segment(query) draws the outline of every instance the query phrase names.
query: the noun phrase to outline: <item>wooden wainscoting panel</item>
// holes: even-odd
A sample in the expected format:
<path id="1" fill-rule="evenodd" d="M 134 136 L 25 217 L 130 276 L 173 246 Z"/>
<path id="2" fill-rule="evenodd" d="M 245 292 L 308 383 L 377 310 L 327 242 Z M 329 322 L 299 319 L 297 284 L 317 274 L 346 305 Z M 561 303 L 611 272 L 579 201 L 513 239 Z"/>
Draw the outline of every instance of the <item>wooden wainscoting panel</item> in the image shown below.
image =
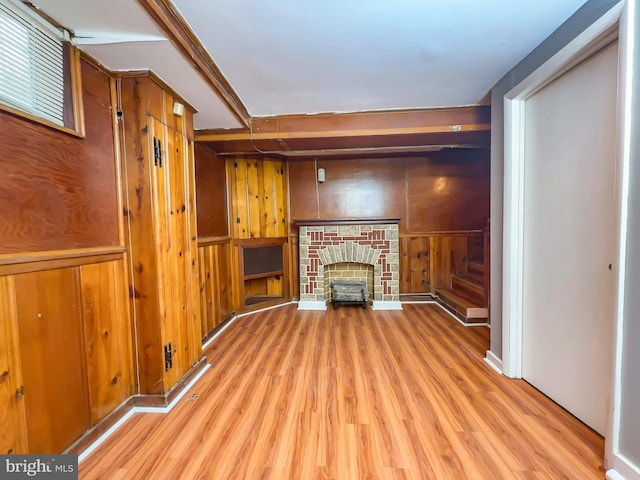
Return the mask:
<path id="1" fill-rule="evenodd" d="M 90 427 L 90 416 L 89 399 L 84 361 L 81 303 L 79 288 L 78 267 L 15 275 L 16 300 L 28 435 L 29 453 L 59 453 L 83 434 Z"/>
<path id="2" fill-rule="evenodd" d="M 125 272 L 123 259 L 114 262 L 80 266 L 80 276 L 84 322 L 84 335 L 91 417 L 91 422 L 93 426 L 110 413 L 133 393 L 135 388 L 133 374 L 131 325 L 124 278 Z"/>
<path id="3" fill-rule="evenodd" d="M 19 349 L 18 322 L 15 301 L 15 290 L 13 277 L 3 276 L 0 280 L 0 426 L 0 454 L 28 454 L 24 395 L 17 395 L 23 383 Z"/>
<path id="4" fill-rule="evenodd" d="M 231 271 L 232 265 L 232 250 L 231 241 L 217 246 L 217 261 L 219 301 L 218 317 L 216 325 L 233 313 L 233 302 L 232 291 L 233 287 Z"/>
<path id="5" fill-rule="evenodd" d="M 290 260 L 289 265 L 290 265 L 289 272 L 289 290 L 293 299 L 300 299 L 300 291 L 299 276 L 300 272 L 299 261 L 299 239 L 298 230 L 296 226 L 296 233 L 289 236 L 289 256 Z"/>
<path id="6" fill-rule="evenodd" d="M 217 326 L 233 312 L 231 268 L 231 241 L 227 239 L 224 243 L 208 244 L 199 247 L 200 281 L 200 307 L 202 334 L 204 338 Z"/>
<path id="7" fill-rule="evenodd" d="M 467 240 L 467 236 L 435 236 L 430 238 L 430 279 L 431 293 L 435 293 L 436 288 L 451 288 L 451 275 L 456 274 L 464 273 L 466 268 Z"/>
<path id="8" fill-rule="evenodd" d="M 410 257 L 410 291 L 405 293 L 430 293 L 430 241 L 428 237 L 410 237 L 409 241 Z"/>

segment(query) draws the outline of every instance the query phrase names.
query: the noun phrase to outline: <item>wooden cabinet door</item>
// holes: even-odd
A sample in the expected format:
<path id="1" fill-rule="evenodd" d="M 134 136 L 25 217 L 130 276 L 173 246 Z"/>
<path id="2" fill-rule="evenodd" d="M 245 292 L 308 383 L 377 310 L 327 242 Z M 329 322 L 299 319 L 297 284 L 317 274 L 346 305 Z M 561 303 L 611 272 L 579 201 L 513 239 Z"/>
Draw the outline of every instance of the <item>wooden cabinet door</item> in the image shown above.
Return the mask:
<path id="1" fill-rule="evenodd" d="M 90 410 L 84 358 L 78 272 L 76 267 L 15 275 L 16 300 L 28 435 L 29 454 L 59 453 L 83 434 L 90 427 Z"/>
<path id="2" fill-rule="evenodd" d="M 163 273 L 159 282 L 162 340 L 163 346 L 171 344 L 172 361 L 171 367 L 164 370 L 164 391 L 169 390 L 191 367 L 199 357 L 201 350 L 201 333 L 197 276 L 198 264 L 196 259 L 197 251 L 197 239 L 195 213 L 195 187 L 193 157 L 193 148 L 186 136 L 180 132 L 163 124 L 155 118 L 151 118 L 150 123 L 159 138 L 162 162 L 155 170 L 156 210 L 156 219 L 160 268 Z"/>

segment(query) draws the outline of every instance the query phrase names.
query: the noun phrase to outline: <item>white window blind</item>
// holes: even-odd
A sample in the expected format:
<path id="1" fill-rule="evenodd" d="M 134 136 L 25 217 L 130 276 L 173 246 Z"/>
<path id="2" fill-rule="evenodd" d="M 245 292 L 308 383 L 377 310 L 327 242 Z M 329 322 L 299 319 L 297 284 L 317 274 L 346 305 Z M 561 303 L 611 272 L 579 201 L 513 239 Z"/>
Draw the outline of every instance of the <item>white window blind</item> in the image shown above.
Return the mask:
<path id="1" fill-rule="evenodd" d="M 31 17 L 19 7 L 4 0 L 0 2 L 0 102 L 60 125 L 64 125 L 64 57 L 62 40 L 49 31 L 38 21 Z"/>

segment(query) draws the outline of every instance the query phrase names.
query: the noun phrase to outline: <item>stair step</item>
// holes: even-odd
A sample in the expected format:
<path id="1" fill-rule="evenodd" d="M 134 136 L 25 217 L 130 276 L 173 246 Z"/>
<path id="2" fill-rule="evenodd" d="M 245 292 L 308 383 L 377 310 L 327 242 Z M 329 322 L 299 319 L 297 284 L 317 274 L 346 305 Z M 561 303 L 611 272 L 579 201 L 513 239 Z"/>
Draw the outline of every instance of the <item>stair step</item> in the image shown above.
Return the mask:
<path id="1" fill-rule="evenodd" d="M 481 305 L 485 304 L 483 279 L 479 278 L 481 283 L 477 283 L 477 275 L 451 275 L 451 289 L 455 292 L 463 295 Z"/>
<path id="2" fill-rule="evenodd" d="M 488 318 L 488 309 L 476 301 L 467 297 L 464 293 L 457 292 L 451 289 L 440 288 L 435 291 L 439 296 L 441 301 L 465 317 L 466 320 L 472 323 L 474 319 L 484 319 Z"/>
<path id="3" fill-rule="evenodd" d="M 468 261 L 467 264 L 467 269 L 468 273 L 473 274 L 477 274 L 483 276 L 484 276 L 484 263 L 473 261 Z"/>

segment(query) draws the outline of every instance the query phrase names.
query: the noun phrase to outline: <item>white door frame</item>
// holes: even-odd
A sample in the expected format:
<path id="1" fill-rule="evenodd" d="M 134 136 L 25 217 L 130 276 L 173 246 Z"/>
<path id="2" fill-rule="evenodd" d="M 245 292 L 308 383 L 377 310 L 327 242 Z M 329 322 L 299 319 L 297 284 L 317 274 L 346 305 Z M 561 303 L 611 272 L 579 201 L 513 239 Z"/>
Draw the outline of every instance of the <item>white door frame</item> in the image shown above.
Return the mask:
<path id="1" fill-rule="evenodd" d="M 617 450 L 620 424 L 620 396 L 622 353 L 622 337 L 624 302 L 624 287 L 626 248 L 628 190 L 629 186 L 628 174 L 630 161 L 632 61 L 634 36 L 633 19 L 637 0 L 622 0 L 601 17 L 555 55 L 504 96 L 504 174 L 503 285 L 502 313 L 503 317 L 502 354 L 503 374 L 511 378 L 522 378 L 523 311 L 524 183 L 524 153 L 525 101 L 559 75 L 592 53 L 604 34 L 613 26 L 618 25 L 619 57 L 618 134 L 616 155 L 618 168 L 616 181 L 617 189 L 616 230 L 618 235 L 614 269 L 616 274 L 614 287 L 615 297 L 614 367 L 606 442 L 606 464 L 624 472 L 628 466 Z"/>
<path id="2" fill-rule="evenodd" d="M 624 2 L 620 2 L 569 44 L 504 96 L 504 152 L 504 197 L 503 282 L 503 373 L 510 378 L 522 378 L 523 265 L 524 225 L 524 174 L 525 152 L 524 146 L 525 110 L 526 100 L 560 74 L 565 71 L 587 55 L 601 35 L 619 22 Z M 624 39 L 620 35 L 620 43 Z"/>

